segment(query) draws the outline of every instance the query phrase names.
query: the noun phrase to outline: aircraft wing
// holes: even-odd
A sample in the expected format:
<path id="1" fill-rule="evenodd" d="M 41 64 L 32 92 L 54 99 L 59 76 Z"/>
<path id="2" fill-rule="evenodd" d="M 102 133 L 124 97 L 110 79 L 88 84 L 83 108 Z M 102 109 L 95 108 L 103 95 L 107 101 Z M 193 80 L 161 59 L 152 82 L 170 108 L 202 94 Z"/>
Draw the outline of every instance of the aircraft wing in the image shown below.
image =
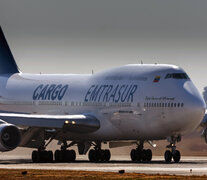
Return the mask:
<path id="1" fill-rule="evenodd" d="M 0 113 L 0 119 L 9 123 L 22 127 L 28 127 L 47 128 L 62 129 L 67 130 L 71 132 L 84 133 L 88 133 L 93 132 L 99 129 L 100 127 L 100 122 L 95 117 L 88 115 L 45 115 L 29 114 L 25 114 L 5 113 Z"/>

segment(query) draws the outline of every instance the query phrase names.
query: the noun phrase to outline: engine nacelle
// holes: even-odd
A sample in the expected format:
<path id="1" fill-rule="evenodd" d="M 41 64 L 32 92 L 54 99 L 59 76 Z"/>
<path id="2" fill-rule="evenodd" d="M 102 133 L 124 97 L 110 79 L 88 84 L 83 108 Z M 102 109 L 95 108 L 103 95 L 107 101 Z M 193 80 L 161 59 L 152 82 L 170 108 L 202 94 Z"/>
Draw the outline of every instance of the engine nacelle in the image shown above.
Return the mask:
<path id="1" fill-rule="evenodd" d="M 9 124 L 1 120 L 0 121 L 0 151 L 10 151 L 14 149 L 20 144 L 21 140 L 21 134 L 19 130 L 15 125 L 11 124 Z"/>

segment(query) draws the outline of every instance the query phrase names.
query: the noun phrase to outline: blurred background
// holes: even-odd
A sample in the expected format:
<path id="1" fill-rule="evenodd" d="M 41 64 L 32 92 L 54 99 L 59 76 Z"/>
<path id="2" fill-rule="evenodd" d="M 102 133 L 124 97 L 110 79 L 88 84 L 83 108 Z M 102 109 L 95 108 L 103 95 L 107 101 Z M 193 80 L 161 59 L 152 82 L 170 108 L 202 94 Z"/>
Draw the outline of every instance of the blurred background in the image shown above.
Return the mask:
<path id="1" fill-rule="evenodd" d="M 0 0 L 0 24 L 3 29 L 14 56 L 21 71 L 31 73 L 88 73 L 100 71 L 108 68 L 128 64 L 138 64 L 142 61 L 145 63 L 153 63 L 174 64 L 180 66 L 186 71 L 202 94 L 207 83 L 207 20 L 207 0 L 201 0 L 117 0 L 30 0 Z M 207 145 L 200 139 L 200 132 L 196 132 L 188 136 L 180 143 L 180 150 L 187 154 L 207 154 Z M 161 141 L 156 153 L 164 153 L 167 142 Z M 129 148 L 122 148 L 124 153 L 129 151 Z"/>

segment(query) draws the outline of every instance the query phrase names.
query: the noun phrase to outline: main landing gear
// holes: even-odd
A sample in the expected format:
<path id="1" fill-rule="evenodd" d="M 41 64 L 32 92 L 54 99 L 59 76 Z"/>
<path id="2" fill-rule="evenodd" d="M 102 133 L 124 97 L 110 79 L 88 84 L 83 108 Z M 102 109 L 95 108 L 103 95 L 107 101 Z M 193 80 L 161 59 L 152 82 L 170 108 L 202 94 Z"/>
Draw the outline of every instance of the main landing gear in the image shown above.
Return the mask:
<path id="1" fill-rule="evenodd" d="M 39 151 L 33 151 L 32 154 L 32 161 L 35 163 L 41 163 L 39 162 L 44 163 L 52 163 L 53 161 L 53 152 L 51 151 L 47 151 L 43 150 L 45 151 L 37 150 Z"/>
<path id="2" fill-rule="evenodd" d="M 92 148 L 89 152 L 88 157 L 90 162 L 108 162 L 110 160 L 111 156 L 111 154 L 109 150 L 108 149 L 102 150 L 101 147 L 101 143 L 97 143 L 93 146 L 95 146 L 93 150 Z"/>
<path id="3" fill-rule="evenodd" d="M 66 141 L 64 141 L 62 147 L 61 145 L 61 150 L 56 150 L 54 155 L 56 163 L 57 162 L 74 162 L 76 158 L 76 154 L 74 150 L 67 150 L 67 148 L 75 144 L 73 142 L 68 145 Z M 53 161 L 53 152 L 51 151 L 47 151 L 45 150 L 47 145 L 40 147 L 36 152 L 36 150 L 32 152 L 32 161 L 35 163 L 52 163 Z"/>
<path id="4" fill-rule="evenodd" d="M 132 161 L 135 162 L 150 162 L 152 158 L 152 151 L 149 149 L 145 150 L 144 148 L 143 150 L 143 146 L 144 142 L 140 142 L 137 147 L 136 149 L 132 149 L 130 154 L 131 158 Z"/>
<path id="5" fill-rule="evenodd" d="M 55 153 L 55 161 L 58 162 L 74 162 L 76 158 L 76 154 L 74 150 L 56 150 Z"/>
<path id="6" fill-rule="evenodd" d="M 76 158 L 76 154 L 74 150 L 67 150 L 67 148 L 72 146 L 73 144 L 74 146 L 74 142 L 73 142 L 68 145 L 66 141 L 64 141 L 62 147 L 61 145 L 61 150 L 56 150 L 55 153 L 54 158 L 55 156 L 55 162 L 74 162 Z"/>
<path id="7" fill-rule="evenodd" d="M 177 163 L 180 161 L 181 155 L 179 151 L 175 149 L 177 148 L 176 147 L 175 145 L 177 141 L 178 143 L 181 139 L 181 138 L 179 135 L 178 137 L 174 138 L 176 137 L 171 137 L 167 140 L 171 143 L 166 147 L 171 149 L 171 151 L 169 150 L 166 151 L 164 155 L 165 160 L 168 164 L 169 163 L 172 161 L 172 158 L 176 164 Z"/>

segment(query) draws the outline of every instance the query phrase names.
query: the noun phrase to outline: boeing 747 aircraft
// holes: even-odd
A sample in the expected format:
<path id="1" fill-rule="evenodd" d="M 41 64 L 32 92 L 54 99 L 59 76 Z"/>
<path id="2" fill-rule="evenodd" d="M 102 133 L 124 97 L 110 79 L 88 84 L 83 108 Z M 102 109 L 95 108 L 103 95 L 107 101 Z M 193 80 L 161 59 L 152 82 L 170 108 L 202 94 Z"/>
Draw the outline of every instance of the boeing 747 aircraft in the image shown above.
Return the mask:
<path id="1" fill-rule="evenodd" d="M 136 64 L 123 66 L 88 75 L 82 75 L 66 74 L 68 75 L 26 74 L 20 72 L 11 52 L 1 29 L 0 30 L 0 118 L 0 151 L 10 151 L 18 147 L 25 147 L 38 149 L 32 152 L 32 158 L 33 162 L 51 162 L 54 160 L 58 162 L 66 162 L 75 161 L 76 157 L 76 152 L 70 148 L 77 144 L 79 154 L 84 154 L 88 153 L 89 160 L 93 162 L 98 162 L 109 161 L 111 156 L 110 151 L 101 147 L 102 143 L 108 143 L 110 148 L 136 144 L 136 149 L 132 149 L 130 156 L 133 161 L 151 161 L 153 152 L 149 149 L 144 149 L 144 143 L 150 143 L 153 147 L 153 140 L 161 140 L 165 139 L 169 142 L 164 157 L 166 162 L 174 161 L 179 162 L 181 157 L 180 153 L 176 148 L 176 143 L 180 141 L 183 135 L 192 131 L 200 125 L 205 113 L 205 104 L 203 99 L 194 85 L 184 70 L 174 65 L 142 64 Z M 60 145 L 60 149 L 54 152 L 50 151 L 46 151 L 48 144 L 54 140 L 58 140 Z"/>

